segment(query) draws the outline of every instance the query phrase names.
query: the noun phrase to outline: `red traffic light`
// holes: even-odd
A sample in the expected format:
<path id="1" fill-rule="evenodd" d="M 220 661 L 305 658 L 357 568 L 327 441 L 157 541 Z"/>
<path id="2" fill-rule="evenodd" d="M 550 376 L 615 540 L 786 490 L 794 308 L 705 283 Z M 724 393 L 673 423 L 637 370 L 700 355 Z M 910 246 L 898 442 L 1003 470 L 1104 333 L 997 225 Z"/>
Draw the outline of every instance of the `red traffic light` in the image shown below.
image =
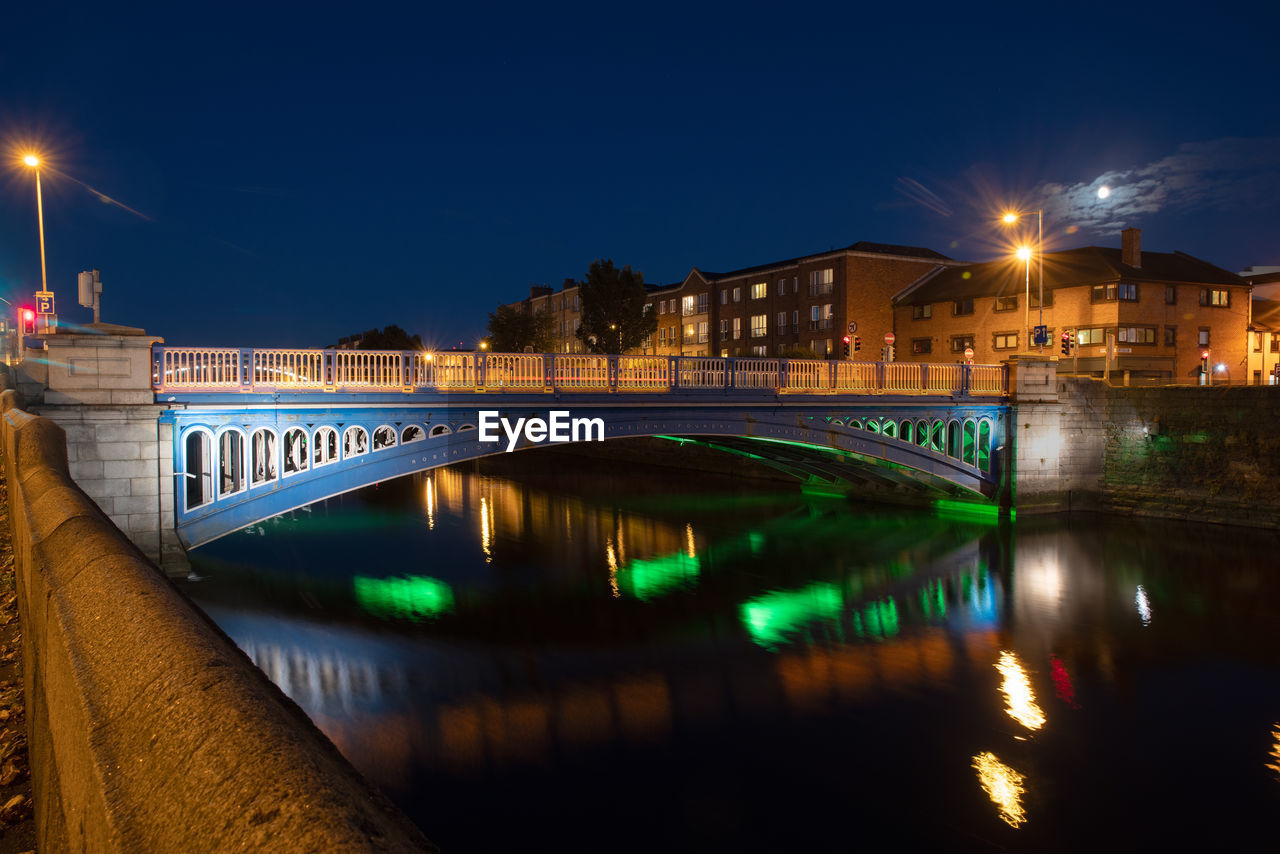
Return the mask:
<path id="1" fill-rule="evenodd" d="M 1209 351 L 1203 351 L 1201 355 L 1202 360 L 1208 360 L 1210 355 Z"/>
<path id="2" fill-rule="evenodd" d="M 34 310 L 28 307 L 23 307 L 21 311 L 22 320 L 29 323 L 35 319 L 35 314 Z"/>
<path id="3" fill-rule="evenodd" d="M 844 336 L 842 340 L 845 345 L 849 344 L 851 340 L 850 336 L 846 335 L 847 336 Z"/>

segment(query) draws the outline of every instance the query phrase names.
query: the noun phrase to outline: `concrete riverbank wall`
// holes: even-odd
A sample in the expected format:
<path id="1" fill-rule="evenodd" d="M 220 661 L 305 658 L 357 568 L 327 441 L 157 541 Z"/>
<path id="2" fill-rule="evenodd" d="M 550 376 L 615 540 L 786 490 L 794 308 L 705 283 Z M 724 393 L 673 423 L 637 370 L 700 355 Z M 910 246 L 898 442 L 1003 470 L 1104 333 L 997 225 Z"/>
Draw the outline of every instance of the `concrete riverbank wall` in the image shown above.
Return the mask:
<path id="1" fill-rule="evenodd" d="M 22 629 L 29 743 L 39 848 L 44 851 L 334 851 L 387 852 L 436 850 L 420 831 L 381 794 L 368 785 L 291 701 L 284 697 L 213 624 L 191 606 L 69 477 L 65 432 L 53 422 L 24 412 L 14 391 L 0 393 L 0 421 Z"/>
<path id="2" fill-rule="evenodd" d="M 1280 387 L 1259 386 L 1116 388 L 1094 379 L 1062 377 L 1057 379 L 1060 416 L 1059 476 L 1064 510 L 1097 510 L 1113 514 L 1182 519 L 1260 527 L 1280 527 L 1280 393 Z"/>

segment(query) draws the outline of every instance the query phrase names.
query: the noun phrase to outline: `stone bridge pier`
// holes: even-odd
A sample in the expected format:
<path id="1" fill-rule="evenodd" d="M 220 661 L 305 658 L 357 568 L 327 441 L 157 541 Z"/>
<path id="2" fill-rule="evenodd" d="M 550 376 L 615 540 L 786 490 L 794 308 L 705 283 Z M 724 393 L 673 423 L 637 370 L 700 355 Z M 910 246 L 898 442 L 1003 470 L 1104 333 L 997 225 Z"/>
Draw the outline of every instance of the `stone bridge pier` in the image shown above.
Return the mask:
<path id="1" fill-rule="evenodd" d="M 151 346 L 164 340 L 136 328 L 107 324 L 90 324 L 91 333 L 63 332 L 30 340 L 15 378 L 29 410 L 56 422 L 66 433 L 69 468 L 73 479 L 146 556 L 171 575 L 186 575 L 190 566 L 174 528 L 174 478 L 172 426 L 159 418 L 166 406 L 157 404 L 151 381 Z"/>

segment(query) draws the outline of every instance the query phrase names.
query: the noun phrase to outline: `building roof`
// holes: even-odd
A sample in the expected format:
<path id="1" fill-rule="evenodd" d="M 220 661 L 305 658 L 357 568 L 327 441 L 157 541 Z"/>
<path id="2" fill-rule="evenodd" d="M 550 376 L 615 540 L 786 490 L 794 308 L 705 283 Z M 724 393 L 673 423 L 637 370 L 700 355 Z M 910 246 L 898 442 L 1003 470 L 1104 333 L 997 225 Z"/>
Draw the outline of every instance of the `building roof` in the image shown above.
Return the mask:
<path id="1" fill-rule="evenodd" d="M 1231 272 L 1182 252 L 1165 253 L 1141 251 L 1141 268 L 1122 263 L 1120 248 L 1090 246 L 1075 249 L 1044 253 L 1044 287 L 1048 290 L 1064 287 L 1120 281 L 1176 283 L 1247 286 L 1248 282 Z M 1015 295 L 1026 288 L 1026 269 L 1023 263 L 1011 259 L 961 266 L 947 266 L 901 294 L 897 300 L 898 304 L 916 305 L 969 297 Z M 1039 274 L 1034 262 L 1030 273 L 1032 289 L 1039 287 Z"/>
<path id="2" fill-rule="evenodd" d="M 852 252 L 893 256 L 925 261 L 937 261 L 951 263 L 957 263 L 952 259 L 928 248 L 860 241 L 846 247 L 834 248 L 820 252 L 724 272 L 711 272 L 694 268 L 708 281 L 742 276 L 757 272 L 795 265 L 804 261 L 844 252 Z"/>
<path id="3" fill-rule="evenodd" d="M 1280 301 L 1272 300 L 1254 300 L 1252 319 L 1249 327 L 1254 330 L 1275 332 L 1280 331 Z"/>

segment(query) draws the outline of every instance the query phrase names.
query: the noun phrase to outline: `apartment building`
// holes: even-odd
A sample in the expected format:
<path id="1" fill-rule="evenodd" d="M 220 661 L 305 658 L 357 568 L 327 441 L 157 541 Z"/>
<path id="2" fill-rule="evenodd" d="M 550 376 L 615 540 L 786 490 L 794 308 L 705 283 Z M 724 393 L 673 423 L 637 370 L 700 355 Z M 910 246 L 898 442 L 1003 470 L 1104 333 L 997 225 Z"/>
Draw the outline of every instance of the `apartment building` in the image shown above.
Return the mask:
<path id="1" fill-rule="evenodd" d="M 796 351 L 810 351 L 823 358 L 842 355 L 842 339 L 850 330 L 866 344 L 852 357 L 868 360 L 879 359 L 878 340 L 893 327 L 892 295 L 943 266 L 960 264 L 930 249 L 865 242 L 838 249 L 719 273 L 707 272 L 695 267 L 680 284 L 657 292 L 659 327 L 657 350 L 661 354 L 696 356 L 776 356 Z"/>
<path id="2" fill-rule="evenodd" d="M 1239 274 L 1252 285 L 1251 314 L 1248 335 L 1248 374 L 1251 384 L 1280 385 L 1280 268 L 1270 267 L 1253 267 Z"/>
<path id="3" fill-rule="evenodd" d="M 1093 246 L 1044 254 L 1044 306 L 1039 305 L 1039 270 L 1014 261 L 944 267 L 901 291 L 893 301 L 897 360 L 928 362 L 959 362 L 970 347 L 977 363 L 996 363 L 1015 353 L 1060 354 L 1062 332 L 1066 332 L 1078 346 L 1072 362 L 1082 373 L 1124 375 L 1136 382 L 1195 382 L 1199 377 L 1202 355 L 1208 351 L 1215 381 L 1246 382 L 1250 379 L 1246 341 L 1250 304 L 1250 283 L 1235 274 L 1181 252 L 1143 252 L 1139 228 L 1122 231 L 1120 249 Z M 1031 329 L 1042 320 L 1049 329 L 1049 345 L 1037 348 L 1030 345 Z"/>

